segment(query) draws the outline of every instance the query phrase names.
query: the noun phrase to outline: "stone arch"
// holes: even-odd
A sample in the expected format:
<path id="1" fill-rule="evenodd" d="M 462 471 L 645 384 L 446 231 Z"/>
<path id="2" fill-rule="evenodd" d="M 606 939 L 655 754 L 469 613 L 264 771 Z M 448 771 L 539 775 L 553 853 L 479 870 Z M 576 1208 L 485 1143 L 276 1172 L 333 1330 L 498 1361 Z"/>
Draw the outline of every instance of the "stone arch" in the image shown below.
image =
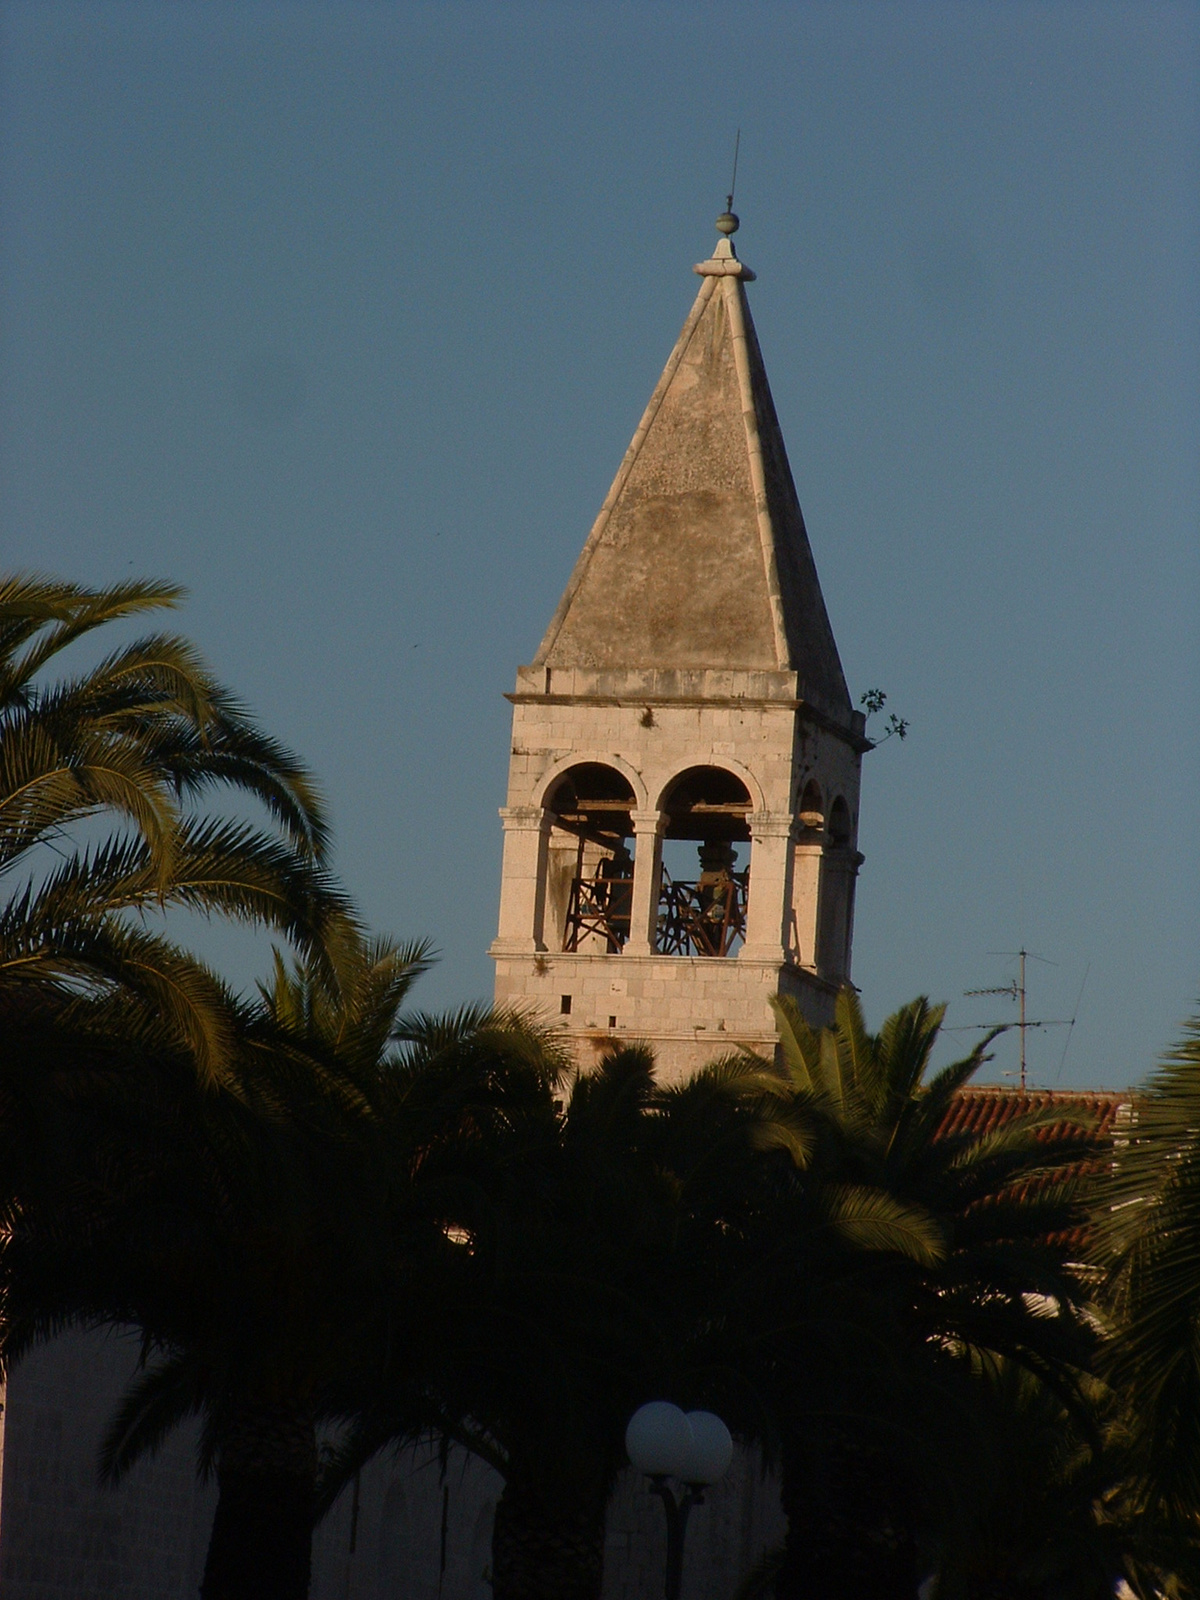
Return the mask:
<path id="1" fill-rule="evenodd" d="M 852 836 L 852 822 L 849 808 L 843 795 L 838 795 L 830 808 L 827 824 L 831 842 L 836 846 L 849 846 Z"/>
<path id="2" fill-rule="evenodd" d="M 750 817 L 755 803 L 744 779 L 723 764 L 695 764 L 683 769 L 664 787 L 659 800 L 663 848 L 657 940 L 659 954 L 724 958 L 736 954 L 745 940 L 751 842 Z"/>
<path id="3" fill-rule="evenodd" d="M 815 779 L 811 778 L 804 785 L 797 804 L 796 811 L 800 821 L 808 828 L 820 828 L 824 826 L 825 816 L 825 805 L 820 786 Z"/>
<path id="4" fill-rule="evenodd" d="M 562 767 L 543 789 L 543 815 L 546 827 L 546 867 L 542 887 L 541 923 L 548 948 L 571 954 L 617 954 L 623 949 L 631 930 L 634 864 L 632 850 L 638 794 L 630 775 L 611 762 L 577 759 Z"/>
<path id="5" fill-rule="evenodd" d="M 648 795 L 645 784 L 639 772 L 627 760 L 616 754 L 590 752 L 586 750 L 578 750 L 556 762 L 541 779 L 535 802 L 545 808 L 556 786 L 572 768 L 593 766 L 610 768 L 625 778 L 632 790 L 634 799 L 632 809 L 645 810 L 648 805 Z"/>
<path id="6" fill-rule="evenodd" d="M 659 810 L 663 817 L 663 836 L 677 839 L 750 840 L 749 816 L 754 806 L 751 793 L 739 775 L 722 765 L 696 764 L 681 770 L 664 788 L 659 799 Z"/>
<path id="7" fill-rule="evenodd" d="M 760 812 L 766 809 L 765 798 L 760 784 L 749 768 L 730 756 L 723 755 L 718 759 L 702 762 L 689 763 L 688 767 L 680 767 L 660 786 L 655 807 L 660 813 L 664 810 L 664 803 L 674 786 L 689 772 L 704 769 L 722 771 L 739 780 L 745 788 L 750 798 L 751 810 Z"/>

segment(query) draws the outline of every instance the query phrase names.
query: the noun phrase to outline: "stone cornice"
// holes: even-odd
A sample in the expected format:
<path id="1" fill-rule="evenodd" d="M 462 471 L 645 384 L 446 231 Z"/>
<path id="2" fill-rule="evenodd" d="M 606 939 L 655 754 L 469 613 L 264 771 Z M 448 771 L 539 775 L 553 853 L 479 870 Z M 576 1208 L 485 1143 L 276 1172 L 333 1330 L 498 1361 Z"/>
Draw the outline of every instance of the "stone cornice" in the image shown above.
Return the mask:
<path id="1" fill-rule="evenodd" d="M 516 691 L 504 693 L 504 698 L 514 705 L 579 706 L 611 707 L 621 709 L 652 709 L 656 708 L 764 710 L 776 710 L 799 714 L 844 742 L 861 754 L 874 748 L 874 743 L 862 734 L 846 727 L 804 700 L 792 698 L 741 696 L 582 694 L 568 694 Z"/>

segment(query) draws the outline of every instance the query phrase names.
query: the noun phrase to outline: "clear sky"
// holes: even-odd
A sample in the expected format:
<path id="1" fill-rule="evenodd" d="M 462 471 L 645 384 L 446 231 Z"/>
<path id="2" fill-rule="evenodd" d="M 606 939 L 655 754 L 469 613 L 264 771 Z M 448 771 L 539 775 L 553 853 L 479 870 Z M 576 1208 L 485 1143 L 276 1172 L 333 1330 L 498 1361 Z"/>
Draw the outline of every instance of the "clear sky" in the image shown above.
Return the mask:
<path id="1" fill-rule="evenodd" d="M 851 693 L 881 685 L 913 731 L 867 758 L 854 972 L 873 1022 L 918 991 L 951 1001 L 952 1026 L 1015 1016 L 1009 1002 L 962 999 L 963 990 L 1008 982 L 1021 944 L 1048 960 L 1030 964 L 1031 1016 L 1069 1017 L 1088 976 L 1066 1060 L 1061 1027 L 1030 1037 L 1033 1081 L 1064 1086 L 1134 1082 L 1172 1039 L 1200 993 L 1200 448 L 1200 7 L 1162 4 L 526 4 L 2 4 L 0 531 L 4 563 L 99 582 L 141 573 L 183 581 L 192 596 L 180 620 L 228 682 L 315 767 L 333 808 L 340 870 L 374 927 L 433 938 L 443 957 L 420 997 L 435 1007 L 489 994 L 510 710 L 501 696 L 533 653 L 697 287 L 690 264 L 709 253 L 740 125 L 739 251 L 758 273 L 751 301 Z M 232 940 L 217 952 L 239 972 L 254 955 Z"/>

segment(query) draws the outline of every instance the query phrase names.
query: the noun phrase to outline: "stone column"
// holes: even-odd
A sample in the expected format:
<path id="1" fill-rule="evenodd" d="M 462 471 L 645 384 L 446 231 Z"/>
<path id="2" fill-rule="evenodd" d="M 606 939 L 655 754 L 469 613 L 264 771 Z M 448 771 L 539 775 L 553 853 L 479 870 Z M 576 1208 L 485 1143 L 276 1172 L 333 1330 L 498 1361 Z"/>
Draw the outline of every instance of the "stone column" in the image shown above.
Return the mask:
<path id="1" fill-rule="evenodd" d="M 552 817 L 541 807 L 500 808 L 504 834 L 500 910 L 498 935 L 491 948 L 492 955 L 536 954 L 545 950 L 543 932 L 549 834 L 552 826 Z"/>
<path id="2" fill-rule="evenodd" d="M 632 815 L 635 838 L 634 878 L 630 932 L 623 953 L 647 957 L 655 952 L 661 871 L 662 831 L 665 818 L 657 811 L 634 811 Z"/>
<path id="3" fill-rule="evenodd" d="M 843 971 L 844 981 L 851 982 L 851 973 L 856 890 L 858 872 L 865 859 L 864 855 L 856 851 L 852 855 L 851 868 L 848 879 Z"/>
<path id="4" fill-rule="evenodd" d="M 790 958 L 810 972 L 816 971 L 823 852 L 827 841 L 825 833 L 820 828 L 803 828 L 792 846 L 792 867 L 790 893 L 790 911 L 785 941 Z"/>
<path id="5" fill-rule="evenodd" d="M 748 818 L 752 842 L 746 936 L 740 956 L 748 960 L 762 960 L 782 964 L 784 960 L 784 906 L 790 907 L 788 887 L 793 819 L 788 813 L 753 812 Z"/>
<path id="6" fill-rule="evenodd" d="M 820 975 L 838 984 L 847 980 L 849 972 L 849 948 L 854 881 L 863 858 L 855 849 L 842 846 L 831 846 L 826 849 L 822 863 L 817 960 Z"/>

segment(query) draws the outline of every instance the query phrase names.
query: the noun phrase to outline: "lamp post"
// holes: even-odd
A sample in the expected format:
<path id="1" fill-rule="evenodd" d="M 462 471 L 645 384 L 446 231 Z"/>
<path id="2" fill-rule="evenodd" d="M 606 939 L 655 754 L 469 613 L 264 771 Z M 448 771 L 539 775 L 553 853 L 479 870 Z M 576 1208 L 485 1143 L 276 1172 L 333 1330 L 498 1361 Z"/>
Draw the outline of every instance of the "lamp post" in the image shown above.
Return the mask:
<path id="1" fill-rule="evenodd" d="M 685 1412 L 669 1402 L 655 1401 L 642 1406 L 631 1418 L 624 1438 L 631 1463 L 650 1478 L 650 1491 L 662 1500 L 667 1524 L 667 1550 L 664 1600 L 679 1600 L 687 1522 L 693 1507 L 703 1502 L 703 1490 L 724 1476 L 732 1460 L 733 1444 L 728 1428 L 717 1415 L 704 1411 Z M 667 1482 L 675 1478 L 681 1486 L 677 1494 Z"/>

